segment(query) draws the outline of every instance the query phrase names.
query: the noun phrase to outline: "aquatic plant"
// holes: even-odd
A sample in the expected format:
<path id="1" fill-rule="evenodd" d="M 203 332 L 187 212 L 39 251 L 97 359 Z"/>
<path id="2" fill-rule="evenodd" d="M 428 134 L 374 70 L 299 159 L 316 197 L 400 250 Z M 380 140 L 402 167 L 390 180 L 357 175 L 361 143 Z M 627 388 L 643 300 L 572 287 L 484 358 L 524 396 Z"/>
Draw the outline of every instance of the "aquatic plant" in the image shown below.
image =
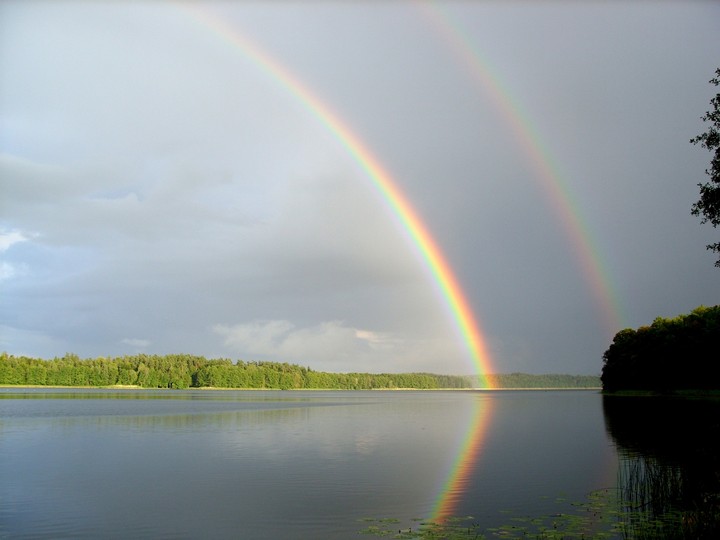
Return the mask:
<path id="1" fill-rule="evenodd" d="M 414 520 L 418 526 L 401 525 L 399 520 L 390 518 L 381 519 L 367 518 L 362 520 L 370 524 L 359 533 L 371 536 L 410 540 L 488 540 L 492 538 L 538 540 L 600 540 L 604 539 L 641 540 L 667 540 L 716 539 L 720 518 L 719 495 L 708 506 L 688 511 L 669 505 L 665 499 L 661 510 L 650 501 L 636 498 L 648 494 L 646 488 L 642 487 L 640 492 L 631 495 L 631 499 L 622 498 L 628 495 L 625 490 L 603 489 L 591 492 L 583 502 L 568 503 L 563 497 L 555 500 L 560 507 L 558 512 L 534 517 L 508 515 L 500 526 L 484 527 L 471 516 L 449 518 L 435 521 Z M 668 478 L 658 479 L 661 483 Z"/>
<path id="2" fill-rule="evenodd" d="M 622 531 L 618 517 L 616 491 L 609 489 L 595 491 L 588 495 L 587 500 L 580 503 L 569 503 L 563 498 L 555 499 L 561 511 L 543 516 L 512 516 L 503 518 L 504 524 L 491 527 L 484 527 L 471 516 L 446 518 L 441 520 L 429 521 L 418 520 L 418 527 L 398 527 L 398 521 L 376 520 L 366 517 L 364 521 L 373 523 L 361 531 L 362 534 L 401 539 L 440 540 L 459 540 L 499 538 L 516 539 L 536 539 L 541 540 L 622 538 Z"/>

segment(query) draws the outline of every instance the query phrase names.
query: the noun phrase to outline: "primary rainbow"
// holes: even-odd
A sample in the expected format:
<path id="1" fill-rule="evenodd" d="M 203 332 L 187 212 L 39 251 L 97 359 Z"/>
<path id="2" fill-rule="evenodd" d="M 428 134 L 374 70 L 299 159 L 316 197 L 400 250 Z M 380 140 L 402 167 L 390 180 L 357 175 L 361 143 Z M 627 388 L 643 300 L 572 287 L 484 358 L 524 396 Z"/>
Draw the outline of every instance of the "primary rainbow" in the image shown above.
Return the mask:
<path id="1" fill-rule="evenodd" d="M 218 17 L 192 3 L 179 4 L 189 13 L 193 19 L 209 29 L 219 38 L 236 48 L 248 59 L 293 95 L 344 147 L 370 179 L 383 197 L 420 253 L 438 286 L 473 362 L 481 387 L 491 387 L 486 376 L 493 372 L 487 345 L 476 318 L 464 293 L 449 264 L 428 230 L 410 203 L 400 190 L 390 175 L 365 145 L 333 111 L 282 65 L 263 51 L 250 40 Z"/>

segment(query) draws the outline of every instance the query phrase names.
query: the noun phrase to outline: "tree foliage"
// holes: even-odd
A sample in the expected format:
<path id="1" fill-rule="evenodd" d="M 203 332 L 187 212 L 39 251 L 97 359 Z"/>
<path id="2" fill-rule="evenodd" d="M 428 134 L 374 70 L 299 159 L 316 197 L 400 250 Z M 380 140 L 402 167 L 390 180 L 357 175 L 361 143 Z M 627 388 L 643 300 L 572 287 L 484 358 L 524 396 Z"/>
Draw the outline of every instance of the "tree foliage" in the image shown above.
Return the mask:
<path id="1" fill-rule="evenodd" d="M 717 353 L 720 340 L 720 306 L 708 307 L 700 306 L 688 314 L 669 319 L 658 317 L 648 326 L 643 326 L 637 329 L 623 329 L 615 335 L 613 342 L 603 355 L 604 363 L 601 377 L 604 390 L 611 392 L 622 390 L 637 390 L 666 391 L 687 389 L 692 390 L 703 390 L 720 389 L 720 358 Z"/>
<path id="2" fill-rule="evenodd" d="M 229 359 L 207 359 L 201 356 L 183 355 L 139 355 L 110 358 L 80 359 L 77 355 L 71 354 L 49 360 L 10 355 L 3 352 L 0 356 L 0 384 L 10 385 L 69 386 L 101 386 L 130 385 L 148 388 L 174 388 L 179 389 L 212 387 L 221 388 L 268 389 L 336 389 L 359 390 L 382 389 L 465 389 L 474 387 L 474 376 L 444 375 L 426 373 L 337 373 L 321 372 L 297 365 L 277 362 L 234 362 Z M 488 379 L 494 388 L 575 388 L 598 387 L 599 377 L 566 375 L 532 375 L 515 373 L 506 375 L 489 375 Z"/>
<path id="3" fill-rule="evenodd" d="M 232 361 L 228 359 L 207 359 L 201 356 L 183 355 L 139 355 L 116 358 L 99 358 L 82 360 L 73 354 L 49 360 L 10 355 L 4 352 L 0 356 L 0 384 L 13 385 L 66 386 L 100 386 L 131 385 L 146 388 L 173 388 L 180 389 L 209 387 L 228 388 L 275 389 L 386 389 L 409 388 L 418 389 L 471 388 L 471 377 L 418 373 L 395 374 L 335 373 L 317 372 L 306 367 L 285 363 Z"/>
<path id="4" fill-rule="evenodd" d="M 506 374 L 494 374 L 486 376 L 487 381 L 493 388 L 506 389 L 551 389 L 558 388 L 569 389 L 576 388 L 580 389 L 585 388 L 596 388 L 600 386 L 599 376 L 591 375 L 547 374 L 537 374 L 517 373 Z"/>
<path id="5" fill-rule="evenodd" d="M 710 181 L 704 184 L 698 184 L 700 191 L 700 199 L 692 206 L 692 215 L 701 216 L 701 223 L 710 222 L 714 228 L 720 225 L 720 93 L 711 99 L 712 109 L 702 117 L 703 121 L 710 124 L 707 131 L 691 139 L 691 144 L 699 144 L 712 152 L 711 165 L 705 172 L 710 177 Z M 715 72 L 715 77 L 708 82 L 716 86 L 720 85 L 720 67 Z M 720 253 L 720 241 L 706 246 L 709 251 Z M 720 256 L 714 265 L 720 268 Z"/>

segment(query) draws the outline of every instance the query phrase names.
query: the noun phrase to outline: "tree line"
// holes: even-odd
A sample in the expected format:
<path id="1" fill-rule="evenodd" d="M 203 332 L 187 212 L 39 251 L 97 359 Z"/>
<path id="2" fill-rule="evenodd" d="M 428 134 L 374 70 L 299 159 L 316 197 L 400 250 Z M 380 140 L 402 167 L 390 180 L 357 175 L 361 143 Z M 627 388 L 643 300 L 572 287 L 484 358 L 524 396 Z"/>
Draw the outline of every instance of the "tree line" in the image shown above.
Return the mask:
<path id="1" fill-rule="evenodd" d="M 559 388 L 563 389 L 582 388 L 600 388 L 600 377 L 593 375 L 549 374 L 538 374 L 516 373 L 507 374 L 492 374 L 486 376 L 488 383 L 492 388 L 508 389 L 548 389 Z"/>
<path id="2" fill-rule="evenodd" d="M 173 388 L 180 389 L 209 387 L 267 389 L 367 389 L 400 388 L 434 389 L 443 388 L 469 388 L 472 380 L 468 377 L 422 373 L 386 374 L 318 372 L 306 367 L 285 363 L 232 361 L 228 359 L 210 359 L 200 356 L 178 354 L 170 355 L 153 355 L 143 354 L 113 358 L 80 359 L 77 355 L 71 354 L 49 360 L 10 355 L 4 352 L 0 357 L 0 384 L 10 385 L 87 386 L 93 387 L 122 385 L 149 388 Z"/>
<path id="3" fill-rule="evenodd" d="M 717 352 L 720 341 L 720 306 L 709 307 L 701 306 L 689 313 L 672 318 L 657 317 L 650 326 L 643 326 L 635 330 L 630 328 L 622 330 L 615 335 L 612 343 L 603 355 L 604 363 L 601 377 L 604 390 L 610 392 L 621 390 L 646 390 L 659 392 L 677 390 L 707 390 L 720 389 L 720 357 Z"/>
<path id="4" fill-rule="evenodd" d="M 60 386 L 137 386 L 145 388 L 171 388 L 180 389 L 213 387 L 222 388 L 273 389 L 395 389 L 399 388 L 422 389 L 467 389 L 477 387 L 477 376 L 443 375 L 427 373 L 334 373 L 317 371 L 294 364 L 271 362 L 248 362 L 225 359 L 210 359 L 200 356 L 178 354 L 170 355 L 154 355 L 142 354 L 112 358 L 80 359 L 75 353 L 48 360 L 1 353 L 0 358 L 0 385 Z M 599 376 L 535 375 L 514 373 L 503 375 L 488 375 L 486 379 L 492 388 L 576 388 L 599 387 Z"/>

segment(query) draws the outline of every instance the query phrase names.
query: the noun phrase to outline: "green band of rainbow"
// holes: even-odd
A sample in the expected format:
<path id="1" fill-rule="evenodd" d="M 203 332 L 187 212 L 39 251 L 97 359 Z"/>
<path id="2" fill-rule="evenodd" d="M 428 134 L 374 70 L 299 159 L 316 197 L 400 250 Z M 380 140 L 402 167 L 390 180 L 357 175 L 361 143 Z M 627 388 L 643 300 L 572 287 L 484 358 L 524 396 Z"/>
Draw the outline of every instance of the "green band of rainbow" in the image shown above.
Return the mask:
<path id="1" fill-rule="evenodd" d="M 245 57 L 282 86 L 336 138 L 372 181 L 420 253 L 439 288 L 468 351 L 479 379 L 479 387 L 489 387 L 486 375 L 492 372 L 491 358 L 476 318 L 449 264 L 426 227 L 410 203 L 400 190 L 390 175 L 365 145 L 330 108 L 317 97 L 282 65 L 263 51 L 237 30 L 209 12 L 191 4 L 180 4 L 190 13 L 193 20 L 208 28 L 218 37 L 238 50 Z"/>

